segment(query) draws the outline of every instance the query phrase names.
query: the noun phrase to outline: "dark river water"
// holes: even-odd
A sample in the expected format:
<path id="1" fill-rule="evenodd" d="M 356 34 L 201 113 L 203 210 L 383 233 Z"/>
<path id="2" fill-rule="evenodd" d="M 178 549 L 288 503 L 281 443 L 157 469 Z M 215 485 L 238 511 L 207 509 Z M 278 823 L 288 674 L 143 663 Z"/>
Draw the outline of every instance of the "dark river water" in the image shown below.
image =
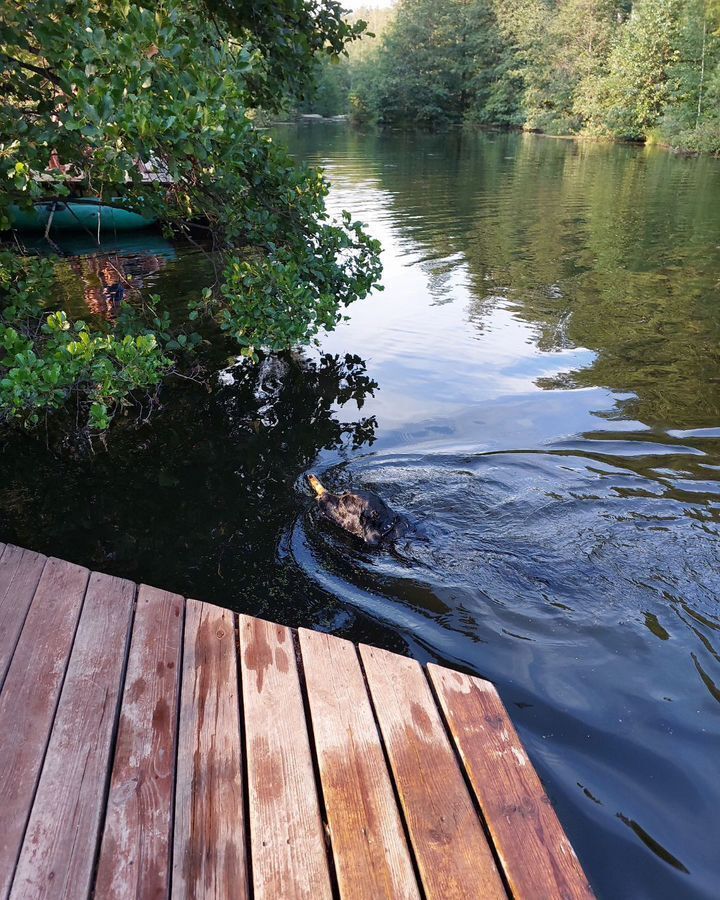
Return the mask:
<path id="1" fill-rule="evenodd" d="M 720 812 L 720 161 L 678 158 L 661 151 L 568 142 L 516 135 L 359 135 L 334 124 L 276 130 L 297 156 L 323 165 L 333 184 L 330 206 L 352 210 L 384 244 L 385 290 L 350 308 L 350 319 L 314 349 L 227 368 L 211 389 L 185 384 L 165 390 L 162 409 L 147 427 L 119 429 L 94 457 L 50 452 L 42 439 L 12 438 L 0 453 L 0 538 L 288 624 L 313 626 L 477 673 L 495 681 L 599 896 L 606 898 L 718 897 Z M 415 523 L 417 531 L 390 551 L 367 551 L 314 521 L 302 479 L 312 469 L 331 485 L 373 488 Z M 203 254 L 144 235 L 114 248 L 136 290 L 151 290 L 175 302 L 196 292 L 208 272 Z M 77 304 L 107 315 L 118 298 L 101 257 L 64 262 L 59 274 Z"/>

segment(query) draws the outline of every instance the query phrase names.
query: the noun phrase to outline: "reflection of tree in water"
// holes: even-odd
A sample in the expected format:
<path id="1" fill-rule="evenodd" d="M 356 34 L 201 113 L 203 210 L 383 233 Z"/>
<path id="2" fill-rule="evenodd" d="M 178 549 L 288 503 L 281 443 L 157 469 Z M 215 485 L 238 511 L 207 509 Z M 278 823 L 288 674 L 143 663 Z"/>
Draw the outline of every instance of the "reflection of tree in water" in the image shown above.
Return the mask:
<path id="1" fill-rule="evenodd" d="M 591 366 L 541 383 L 541 387 L 602 386 L 638 394 L 631 415 L 649 423 L 698 426 L 720 415 L 719 307 L 717 241 L 711 236 L 720 230 L 720 197 L 715 184 L 715 207 L 706 200 L 713 193 L 710 172 L 701 167 L 684 176 L 697 179 L 692 190 L 678 192 L 674 186 L 687 163 L 664 153 L 646 154 L 634 150 L 580 145 L 537 147 L 537 141 L 520 143 L 513 189 L 506 198 L 503 216 L 515 224 L 511 233 L 478 227 L 473 234 L 470 267 L 478 257 L 493 261 L 494 276 L 510 288 L 507 293 L 518 317 L 540 328 L 538 344 L 545 351 L 580 345 L 598 353 Z"/>
<path id="2" fill-rule="evenodd" d="M 373 395 L 377 385 L 367 374 L 365 362 L 357 355 L 337 355 L 325 354 L 316 359 L 309 359 L 305 354 L 299 352 L 266 357 L 258 366 L 241 365 L 222 374 L 228 391 L 223 404 L 234 435 L 262 435 L 274 432 L 291 453 L 304 458 L 305 467 L 310 464 L 320 449 L 330 449 L 346 443 L 355 448 L 374 442 L 376 423 L 375 417 L 362 418 L 354 422 L 340 422 L 333 416 L 333 408 L 352 402 L 361 410 L 366 396 Z M 311 445 L 306 448 L 306 438 L 311 438 Z"/>
<path id="3" fill-rule="evenodd" d="M 66 262 L 82 287 L 83 299 L 88 312 L 98 316 L 112 320 L 116 317 L 120 304 L 139 292 L 144 286 L 147 276 L 155 274 L 167 264 L 167 259 L 162 256 L 148 253 L 129 256 L 124 256 L 117 253 L 101 253 L 96 255 L 71 258 Z"/>
<path id="4" fill-rule="evenodd" d="M 597 357 L 589 367 L 542 382 L 541 387 L 602 386 L 638 394 L 631 414 L 649 424 L 690 427 L 716 423 L 720 414 L 720 189 L 716 159 L 681 159 L 661 150 L 553 140 L 527 135 L 391 135 L 365 140 L 341 131 L 319 134 L 308 128 L 301 141 L 322 140 L 324 156 L 346 155 L 353 160 L 342 176 L 362 182 L 372 176 L 384 194 L 404 248 L 411 242 L 429 274 L 432 292 L 453 263 L 466 268 L 475 298 L 469 313 L 474 325 L 481 326 L 498 301 L 510 303 L 515 315 L 532 326 L 540 349 L 550 351 L 576 346 L 596 351 Z"/>
<path id="5" fill-rule="evenodd" d="M 597 358 L 589 367 L 540 382 L 542 387 L 601 386 L 638 394 L 628 413 L 650 424 L 696 426 L 716 421 L 720 413 L 719 346 L 720 313 L 717 274 L 720 261 L 714 236 L 720 231 L 720 197 L 707 169 L 700 167 L 684 176 L 697 179 L 692 190 L 678 192 L 674 186 L 687 163 L 663 153 L 650 154 L 619 148 L 551 144 L 549 149 L 524 140 L 520 145 L 512 188 L 504 202 L 503 217 L 514 224 L 512 230 L 475 228 L 468 253 L 470 268 L 477 270 L 478 259 L 493 261 L 493 278 L 507 286 L 506 294 L 519 318 L 539 328 L 538 346 L 545 351 L 575 346 L 596 350 Z M 477 289 L 487 291 L 487 280 L 477 281 Z M 715 206 L 706 200 L 715 193 Z"/>
<path id="6" fill-rule="evenodd" d="M 51 455 L 39 441 L 28 450 L 27 437 L 9 442 L 0 455 L 0 533 L 6 539 L 95 567 L 229 604 L 254 594 L 269 603 L 289 593 L 283 579 L 298 578 L 275 564 L 279 543 L 306 501 L 297 489 L 298 478 L 312 465 L 320 451 L 373 443 L 376 421 L 359 413 L 365 398 L 377 389 L 360 357 L 326 355 L 314 358 L 298 353 L 266 358 L 259 366 L 241 365 L 225 371 L 221 384 L 210 391 L 200 384 L 167 389 L 164 408 L 147 428 L 114 431 L 107 452 L 74 460 Z"/>

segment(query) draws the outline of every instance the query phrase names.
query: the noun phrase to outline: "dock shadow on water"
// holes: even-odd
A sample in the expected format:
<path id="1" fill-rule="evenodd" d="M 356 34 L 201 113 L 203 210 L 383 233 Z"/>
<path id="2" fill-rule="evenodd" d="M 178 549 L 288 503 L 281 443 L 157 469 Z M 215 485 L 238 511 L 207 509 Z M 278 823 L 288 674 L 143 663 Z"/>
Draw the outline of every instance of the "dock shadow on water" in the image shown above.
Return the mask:
<path id="1" fill-rule="evenodd" d="M 231 364 L 210 385 L 172 385 L 161 394 L 162 407 L 150 425 L 116 428 L 105 450 L 94 456 L 47 450 L 44 438 L 7 437 L 0 448 L 0 538 L 288 625 L 314 627 L 479 674 L 495 681 L 599 897 L 708 898 L 717 896 L 717 818 L 720 802 L 720 420 L 720 163 L 681 159 L 657 151 L 543 140 L 532 136 L 359 134 L 337 125 L 277 130 L 297 156 L 327 167 L 333 209 L 350 208 L 384 244 L 385 292 L 352 306 L 349 320 L 310 351 L 265 357 L 258 365 Z M 140 290 L 185 300 L 202 286 L 207 261 L 189 246 L 111 247 L 114 257 L 64 261 L 59 270 L 71 305 L 107 315 Z M 311 470 L 333 489 L 373 490 L 411 525 L 405 536 L 375 550 L 316 519 L 304 481 Z M 120 299 L 114 269 L 122 269 L 125 294 Z"/>

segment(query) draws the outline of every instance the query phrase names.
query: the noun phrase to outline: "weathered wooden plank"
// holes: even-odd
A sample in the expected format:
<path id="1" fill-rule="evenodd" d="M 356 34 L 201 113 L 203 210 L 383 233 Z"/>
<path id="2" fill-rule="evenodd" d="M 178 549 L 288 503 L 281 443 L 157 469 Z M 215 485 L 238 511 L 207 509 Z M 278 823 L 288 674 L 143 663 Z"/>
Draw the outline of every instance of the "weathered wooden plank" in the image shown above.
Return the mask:
<path id="1" fill-rule="evenodd" d="M 431 664 L 428 669 L 449 726 L 482 811 L 514 897 L 589 898 L 593 895 L 575 854 L 562 828 L 494 686 L 489 682 Z"/>
<path id="2" fill-rule="evenodd" d="M 0 543 L 0 687 L 0 820 L 0 900 L 33 897 L 89 897 L 118 703 L 121 715 L 94 896 L 104 898 L 169 896 L 171 845 L 174 836 L 173 897 L 248 897 L 245 827 L 251 834 L 254 893 L 259 897 L 330 897 L 330 873 L 311 754 L 315 745 L 341 897 L 417 897 L 419 890 L 356 649 L 345 641 L 302 630 L 301 640 L 313 729 L 309 732 L 290 631 L 272 624 L 242 617 L 242 688 L 248 749 L 250 821 L 244 823 L 237 656 L 232 613 L 192 601 L 188 603 L 177 781 L 174 770 L 183 637 L 183 598 L 142 587 L 123 697 L 119 700 L 134 585 L 94 574 L 86 595 L 87 570 Z M 449 742 L 431 692 L 417 663 L 363 646 L 361 655 L 424 889 L 427 897 L 502 896 L 461 772 L 450 744 L 454 742 L 483 812 L 514 897 L 592 897 L 589 886 L 496 692 L 490 684 L 431 665 L 430 675 L 452 735 Z"/>
<path id="3" fill-rule="evenodd" d="M 184 601 L 177 595 L 142 585 L 139 590 L 124 691 L 105 824 L 98 865 L 95 896 L 104 900 L 168 897 L 170 883 L 170 854 L 177 730 L 177 714 Z"/>
<path id="4" fill-rule="evenodd" d="M 419 892 L 391 782 L 355 648 L 351 643 L 328 635 L 300 629 L 300 642 L 314 737 L 340 893 L 343 898 L 416 898 Z"/>
<path id="5" fill-rule="evenodd" d="M 1 690 L 19 637 L 46 560 L 44 556 L 10 545 L 0 545 L 5 551 L 1 553 L 0 566 L 0 690 Z"/>
<path id="6" fill-rule="evenodd" d="M 89 575 L 86 569 L 52 558 L 46 563 L 7 673 L 4 690 L 0 696 L 0 807 L 2 818 L 0 833 L 0 897 L 5 898 L 9 891 L 42 764 L 67 663 L 69 657 Z"/>
<path id="7" fill-rule="evenodd" d="M 11 898 L 22 900 L 37 898 L 74 900 L 89 895 L 112 749 L 111 743 L 121 688 L 135 592 L 134 583 L 93 572 L 90 579 L 47 751 L 11 892 Z"/>
<path id="8" fill-rule="evenodd" d="M 217 607 L 187 599 L 186 607 L 176 786 L 172 894 L 174 898 L 245 898 L 249 896 L 246 858 L 237 656 L 233 613 Z"/>
<path id="9" fill-rule="evenodd" d="M 457 898 L 506 898 L 506 893 L 483 829 L 423 671 L 416 661 L 383 650 L 361 645 L 360 650 L 371 694 L 427 898 L 450 900 Z"/>
<path id="10" fill-rule="evenodd" d="M 287 628 L 246 616 L 240 616 L 239 623 L 244 711 L 247 750 L 252 868 L 255 897 L 268 899 L 322 898 L 331 896 L 324 830 L 321 820 L 306 720 L 291 633 Z"/>

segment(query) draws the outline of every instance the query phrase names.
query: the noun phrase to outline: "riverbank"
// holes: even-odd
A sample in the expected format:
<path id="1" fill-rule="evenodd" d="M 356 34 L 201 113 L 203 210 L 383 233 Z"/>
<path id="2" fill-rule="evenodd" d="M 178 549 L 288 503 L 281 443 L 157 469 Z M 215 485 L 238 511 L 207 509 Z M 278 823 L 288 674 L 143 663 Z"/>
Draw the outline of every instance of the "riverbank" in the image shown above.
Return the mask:
<path id="1" fill-rule="evenodd" d="M 433 134 L 461 130 L 480 133 L 531 134 L 537 137 L 553 140 L 641 147 L 656 147 L 677 155 L 692 157 L 705 156 L 716 159 L 720 158 L 720 133 L 716 136 L 717 146 L 710 149 L 699 148 L 672 142 L 656 131 L 651 132 L 643 139 L 631 140 L 605 135 L 582 133 L 555 134 L 528 128 L 497 125 L 483 125 L 471 122 L 448 124 L 442 129 L 428 129 L 417 126 L 405 126 L 385 124 L 371 121 L 354 121 L 351 114 L 342 114 L 328 117 L 313 113 L 299 113 L 293 116 L 274 119 L 268 118 L 263 120 L 262 127 L 268 128 L 289 125 L 316 125 L 343 124 L 361 132 L 372 128 L 381 131 Z"/>

